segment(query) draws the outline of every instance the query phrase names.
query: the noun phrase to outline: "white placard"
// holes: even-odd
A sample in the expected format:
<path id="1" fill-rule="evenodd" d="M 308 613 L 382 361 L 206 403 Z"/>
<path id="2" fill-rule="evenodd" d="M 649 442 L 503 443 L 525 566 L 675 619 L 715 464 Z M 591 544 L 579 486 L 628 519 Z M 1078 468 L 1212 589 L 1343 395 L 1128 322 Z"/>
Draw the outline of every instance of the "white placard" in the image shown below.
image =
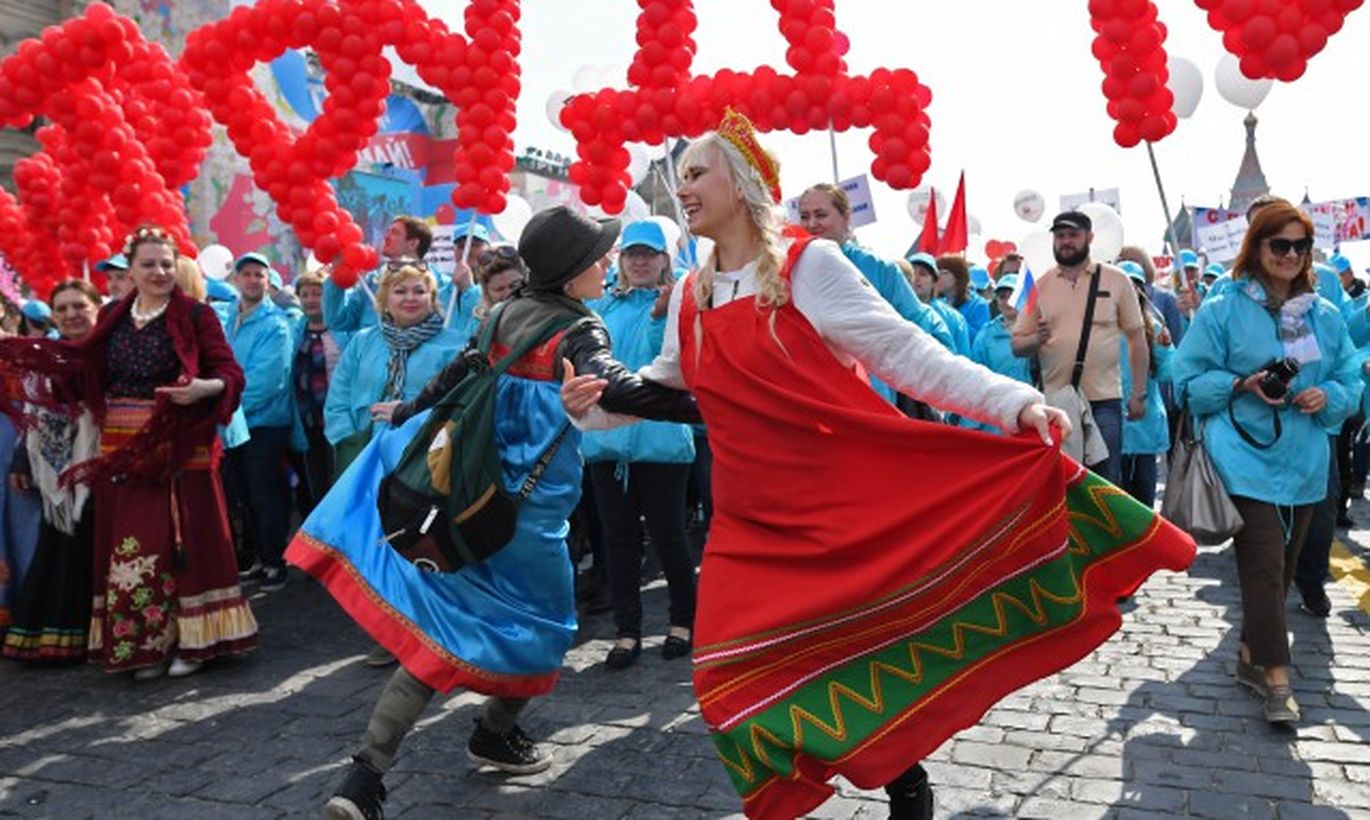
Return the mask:
<path id="1" fill-rule="evenodd" d="M 431 227 L 432 233 L 432 241 L 425 259 L 431 269 L 449 276 L 453 274 L 456 265 L 454 236 L 456 225 L 436 225 Z"/>
<path id="2" fill-rule="evenodd" d="M 851 207 L 851 228 L 855 229 L 876 222 L 876 215 L 867 175 L 863 175 L 842 181 L 839 185 L 848 196 Z M 800 222 L 799 198 L 797 197 L 785 201 L 788 220 L 796 225 Z"/>
<path id="3" fill-rule="evenodd" d="M 1195 224 L 1194 237 L 1199 249 L 1206 255 L 1211 262 L 1227 263 L 1236 258 L 1248 227 L 1247 219 L 1243 216 L 1237 217 L 1213 224 Z"/>
<path id="4" fill-rule="evenodd" d="M 1081 206 L 1090 202 L 1098 202 L 1109 206 L 1121 215 L 1120 198 L 1120 189 L 1115 187 L 1106 189 L 1095 189 L 1085 192 L 1060 196 L 1060 208 L 1061 212 L 1076 210 Z"/>

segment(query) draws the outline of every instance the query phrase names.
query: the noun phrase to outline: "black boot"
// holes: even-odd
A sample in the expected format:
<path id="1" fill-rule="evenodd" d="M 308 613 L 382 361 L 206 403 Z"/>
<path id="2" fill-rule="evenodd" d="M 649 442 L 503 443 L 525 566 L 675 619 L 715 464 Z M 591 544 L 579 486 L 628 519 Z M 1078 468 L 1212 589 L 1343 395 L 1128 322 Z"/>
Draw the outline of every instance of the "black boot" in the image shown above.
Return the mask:
<path id="1" fill-rule="evenodd" d="M 905 772 L 884 788 L 889 796 L 890 820 L 932 820 L 934 811 L 933 793 L 929 783 L 927 774 L 921 764 L 917 764 Z"/>
<path id="2" fill-rule="evenodd" d="M 325 806 L 326 816 L 332 820 L 383 820 L 383 811 L 380 804 L 386 799 L 386 791 L 382 781 L 382 774 L 367 763 L 355 757 L 340 785 Z"/>

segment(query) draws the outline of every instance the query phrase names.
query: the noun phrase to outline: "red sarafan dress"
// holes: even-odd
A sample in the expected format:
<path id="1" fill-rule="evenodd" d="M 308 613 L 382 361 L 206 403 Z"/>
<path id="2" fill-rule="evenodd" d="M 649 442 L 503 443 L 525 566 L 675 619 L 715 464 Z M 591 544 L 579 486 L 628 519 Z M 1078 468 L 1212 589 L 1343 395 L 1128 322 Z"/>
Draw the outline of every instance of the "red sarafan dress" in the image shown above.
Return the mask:
<path id="1" fill-rule="evenodd" d="M 1121 624 L 1115 601 L 1157 569 L 1183 570 L 1193 559 L 1191 539 L 1031 434 L 1008 438 L 907 419 L 874 393 L 857 372 L 840 361 L 793 301 L 775 309 L 758 306 L 752 297 L 701 311 L 689 280 L 683 285 L 678 319 L 681 373 L 698 401 L 713 447 L 715 513 L 700 575 L 694 681 L 704 717 L 749 817 L 792 817 L 811 811 L 833 792 L 827 780 L 839 774 L 869 789 L 889 782 L 1017 688 L 1071 665 L 1107 639 Z M 792 244 L 784 274 L 786 283 L 807 242 Z"/>

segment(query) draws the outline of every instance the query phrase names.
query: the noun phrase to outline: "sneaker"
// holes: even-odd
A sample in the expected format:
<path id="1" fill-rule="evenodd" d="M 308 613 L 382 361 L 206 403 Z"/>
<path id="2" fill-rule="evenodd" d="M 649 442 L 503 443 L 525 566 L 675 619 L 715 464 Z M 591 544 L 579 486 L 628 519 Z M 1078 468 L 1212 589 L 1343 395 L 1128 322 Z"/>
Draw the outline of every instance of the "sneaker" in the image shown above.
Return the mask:
<path id="1" fill-rule="evenodd" d="M 1250 689 L 1260 697 L 1265 698 L 1268 694 L 1264 671 L 1260 667 L 1243 660 L 1239 656 L 1237 661 L 1236 678 L 1238 683 Z"/>
<path id="2" fill-rule="evenodd" d="M 886 786 L 885 790 L 889 797 L 890 820 L 932 820 L 934 809 L 933 793 L 925 771 L 919 763 Z"/>
<path id="3" fill-rule="evenodd" d="M 286 567 L 281 566 L 279 567 L 268 567 L 263 570 L 263 574 L 261 579 L 260 590 L 264 592 L 272 592 L 281 590 L 286 586 L 288 578 L 288 571 Z"/>
<path id="4" fill-rule="evenodd" d="M 257 560 L 253 560 L 249 565 L 239 570 L 238 574 L 241 581 L 245 582 L 262 580 L 266 571 L 264 566 Z"/>
<path id="5" fill-rule="evenodd" d="M 396 656 L 380 645 L 376 645 L 363 659 L 363 665 L 372 668 L 383 668 L 395 664 L 397 660 Z"/>
<path id="6" fill-rule="evenodd" d="M 550 754 L 540 753 L 536 746 L 519 727 L 515 726 L 502 736 L 489 730 L 477 718 L 476 727 L 469 740 L 467 752 L 469 759 L 478 764 L 488 766 L 513 774 L 530 774 L 543 771 L 550 767 L 552 760 Z"/>
<path id="7" fill-rule="evenodd" d="M 199 671 L 203 667 L 203 662 L 176 657 L 172 661 L 166 672 L 167 676 L 171 678 L 185 677 Z"/>
<path id="8" fill-rule="evenodd" d="M 1299 708 L 1293 697 L 1291 688 L 1285 684 L 1278 686 L 1270 686 L 1264 702 L 1264 715 L 1268 723 L 1296 723 L 1300 717 Z"/>
<path id="9" fill-rule="evenodd" d="M 141 668 L 133 671 L 132 676 L 135 681 L 148 681 L 157 679 L 165 675 L 168 669 L 168 664 L 164 661 L 153 666 Z"/>
<path id="10" fill-rule="evenodd" d="M 1329 618 L 1331 611 L 1331 602 L 1323 586 L 1319 585 L 1315 587 L 1306 589 L 1302 587 L 1299 588 L 1301 599 L 1300 609 L 1311 616 L 1318 618 Z"/>
<path id="11" fill-rule="evenodd" d="M 383 820 L 383 810 L 380 804 L 386 799 L 386 790 L 382 782 L 382 775 L 365 762 L 354 758 L 341 784 L 325 805 L 325 815 L 332 820 Z"/>

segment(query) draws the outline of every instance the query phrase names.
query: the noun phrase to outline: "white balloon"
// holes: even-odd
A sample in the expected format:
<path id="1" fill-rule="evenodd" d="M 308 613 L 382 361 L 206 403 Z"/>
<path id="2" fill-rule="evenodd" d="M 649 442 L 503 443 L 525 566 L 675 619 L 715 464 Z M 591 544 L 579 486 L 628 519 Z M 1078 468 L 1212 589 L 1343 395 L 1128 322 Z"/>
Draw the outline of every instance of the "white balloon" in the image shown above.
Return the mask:
<path id="1" fill-rule="evenodd" d="M 496 230 L 504 240 L 508 242 L 517 243 L 524 228 L 533 215 L 532 207 L 527 200 L 517 195 L 510 194 L 506 196 L 506 207 L 502 212 L 491 216 L 491 220 Z"/>
<path id="2" fill-rule="evenodd" d="M 207 278 L 221 281 L 227 278 L 230 274 L 234 258 L 233 252 L 221 244 L 211 244 L 201 250 L 197 258 L 198 263 L 202 272 Z"/>
<path id="3" fill-rule="evenodd" d="M 634 190 L 630 189 L 627 193 L 624 209 L 621 217 L 625 224 L 648 219 L 651 215 L 651 208 L 642 197 Z"/>
<path id="4" fill-rule="evenodd" d="M 305 264 L 305 271 L 311 273 L 322 269 L 324 265 L 311 250 Z"/>
<path id="5" fill-rule="evenodd" d="M 681 235 L 681 230 L 675 221 L 665 216 L 658 215 L 648 217 L 647 219 L 657 223 L 661 228 L 665 236 L 668 249 L 673 253 L 679 246 Z"/>
<path id="6" fill-rule="evenodd" d="M 1090 202 L 1081 206 L 1079 210 L 1091 219 L 1094 238 L 1091 245 L 1091 257 L 1097 261 L 1111 261 L 1116 259 L 1124 244 L 1125 240 L 1123 223 L 1119 215 L 1112 207 L 1100 202 Z"/>
<path id="7" fill-rule="evenodd" d="M 633 187 L 638 186 L 645 178 L 650 169 L 651 159 L 646 150 L 641 146 L 635 144 L 627 147 L 630 157 L 628 172 Z"/>
<path id="8" fill-rule="evenodd" d="M 967 230 L 969 236 L 978 236 L 981 232 L 981 222 L 975 215 L 967 215 Z M 973 247 L 975 243 L 971 242 L 969 246 Z"/>
<path id="9" fill-rule="evenodd" d="M 919 227 L 924 224 L 934 189 L 928 186 L 922 186 L 910 191 L 907 201 L 907 209 L 910 216 Z M 936 192 L 936 206 L 939 219 L 945 220 L 946 204 L 944 196 L 940 192 Z"/>
<path id="10" fill-rule="evenodd" d="M 645 149 L 650 159 L 654 160 L 667 158 L 669 154 L 668 142 L 664 140 L 658 145 L 646 144 Z"/>
<path id="11" fill-rule="evenodd" d="M 1170 56 L 1167 65 L 1169 79 L 1167 84 L 1174 97 L 1173 110 L 1177 117 L 1187 119 L 1193 115 L 1202 97 L 1204 85 L 1202 72 L 1191 60 L 1177 56 Z"/>
<path id="12" fill-rule="evenodd" d="M 1253 110 L 1264 100 L 1273 86 L 1273 81 L 1268 79 L 1252 80 L 1241 73 L 1239 59 L 1229 53 L 1224 53 L 1217 66 L 1215 74 L 1215 81 L 1219 94 L 1227 101 L 1237 107 Z"/>
<path id="13" fill-rule="evenodd" d="M 600 86 L 601 74 L 602 69 L 597 66 L 586 64 L 579 67 L 573 75 L 572 84 L 576 92 L 586 92 L 598 90 Z"/>
<path id="14" fill-rule="evenodd" d="M 1024 189 L 1015 194 L 1013 205 L 1015 212 L 1020 218 L 1028 222 L 1037 222 L 1044 214 L 1046 205 L 1044 197 L 1034 190 Z"/>
<path id="15" fill-rule="evenodd" d="M 562 110 L 570 98 L 574 96 L 573 92 L 562 89 L 558 89 L 550 94 L 546 103 L 546 114 L 552 125 L 563 132 L 569 132 L 570 129 L 563 125 L 560 118 Z"/>
<path id="16" fill-rule="evenodd" d="M 1023 257 L 1028 269 L 1038 276 L 1051 268 L 1055 265 L 1052 236 L 1048 231 L 1039 230 L 1026 235 L 1018 245 L 1018 251 Z"/>

